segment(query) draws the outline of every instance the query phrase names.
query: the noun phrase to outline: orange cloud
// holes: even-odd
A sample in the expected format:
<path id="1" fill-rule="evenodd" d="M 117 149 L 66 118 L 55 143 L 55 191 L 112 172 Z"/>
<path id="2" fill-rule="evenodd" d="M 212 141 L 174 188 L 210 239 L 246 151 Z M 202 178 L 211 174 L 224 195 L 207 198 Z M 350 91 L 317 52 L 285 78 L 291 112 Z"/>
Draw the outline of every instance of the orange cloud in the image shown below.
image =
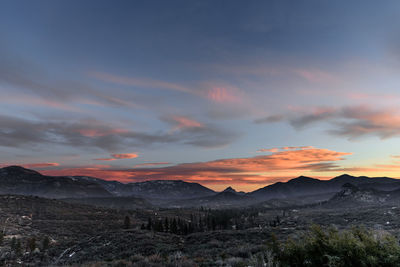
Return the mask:
<path id="1" fill-rule="evenodd" d="M 259 149 L 255 152 L 273 152 L 274 153 L 279 151 L 279 148 L 271 148 L 269 149 Z"/>

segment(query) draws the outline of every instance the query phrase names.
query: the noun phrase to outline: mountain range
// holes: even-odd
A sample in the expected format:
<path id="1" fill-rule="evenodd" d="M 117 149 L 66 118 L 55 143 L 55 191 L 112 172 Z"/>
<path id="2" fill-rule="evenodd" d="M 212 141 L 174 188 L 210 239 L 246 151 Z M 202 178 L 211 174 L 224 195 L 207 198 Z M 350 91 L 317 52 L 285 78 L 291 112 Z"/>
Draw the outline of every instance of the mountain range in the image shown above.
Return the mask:
<path id="1" fill-rule="evenodd" d="M 284 182 L 278 182 L 248 193 L 238 192 L 230 186 L 221 192 L 216 192 L 200 184 L 187 182 L 179 180 L 159 180 L 130 183 L 123 183 L 116 181 L 110 181 L 84 176 L 49 176 L 43 175 L 36 171 L 17 166 L 0 167 L 0 194 L 31 195 L 49 198 L 68 199 L 75 199 L 74 201 L 89 204 L 95 202 L 102 203 L 106 206 L 117 206 L 126 201 L 130 203 L 127 207 L 145 206 L 151 203 L 162 206 L 167 205 L 178 207 L 195 206 L 239 206 L 268 201 L 300 199 L 305 202 L 327 201 L 342 191 L 344 185 L 351 184 L 359 190 L 391 191 L 400 189 L 400 180 L 386 177 L 378 177 L 372 178 L 364 176 L 356 177 L 345 174 L 328 180 L 321 180 L 303 176 Z"/>

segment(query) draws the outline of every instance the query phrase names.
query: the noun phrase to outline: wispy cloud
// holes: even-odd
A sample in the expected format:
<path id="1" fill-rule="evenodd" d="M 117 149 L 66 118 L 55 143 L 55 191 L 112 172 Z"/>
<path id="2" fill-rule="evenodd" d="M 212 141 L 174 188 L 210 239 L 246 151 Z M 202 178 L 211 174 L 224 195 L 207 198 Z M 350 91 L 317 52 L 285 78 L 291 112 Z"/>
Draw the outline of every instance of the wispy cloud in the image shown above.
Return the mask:
<path id="1" fill-rule="evenodd" d="M 218 87 L 214 86 L 207 91 L 207 98 L 211 99 L 213 101 L 220 103 L 237 103 L 241 102 L 240 98 L 238 97 L 236 92 L 233 91 L 238 91 L 238 89 L 235 89 L 231 87 Z"/>
<path id="2" fill-rule="evenodd" d="M 167 165 L 172 164 L 168 162 L 149 162 L 147 163 L 136 164 L 134 167 L 135 168 L 147 167 L 152 166 Z"/>
<path id="3" fill-rule="evenodd" d="M 161 90 L 166 90 L 180 92 L 192 95 L 211 100 L 211 101 L 219 103 L 239 103 L 243 97 L 243 92 L 239 92 L 239 89 L 229 84 L 218 82 L 204 81 L 200 83 L 189 86 L 186 86 L 179 83 L 176 83 L 160 80 L 146 78 L 130 77 L 112 74 L 104 72 L 91 71 L 88 75 L 102 81 L 115 84 L 135 87 L 139 88 L 149 88 Z"/>
<path id="4" fill-rule="evenodd" d="M 274 153 L 279 151 L 279 148 L 272 148 L 268 149 L 259 149 L 255 152 L 262 152 L 260 153 L 266 152 L 270 152 Z"/>
<path id="5" fill-rule="evenodd" d="M 93 160 L 102 161 L 114 161 L 118 159 L 115 158 L 97 158 Z"/>
<path id="6" fill-rule="evenodd" d="M 117 97 L 83 82 L 70 79 L 62 80 L 58 80 L 53 77 L 39 65 L 7 55 L 0 54 L 2 60 L 0 62 L 0 81 L 4 86 L 11 87 L 14 92 L 14 96 L 21 97 L 21 101 L 28 102 L 29 105 L 37 105 L 51 107 L 66 110 L 78 111 L 78 108 L 73 104 L 82 103 L 88 103 L 97 105 L 118 107 L 120 106 L 137 108 L 139 105 L 135 103 L 130 99 Z M 12 95 L 7 98 L 13 97 Z"/>
<path id="7" fill-rule="evenodd" d="M 125 153 L 121 154 L 111 154 L 111 157 L 109 158 L 98 158 L 94 160 L 103 161 L 113 161 L 121 159 L 128 159 L 137 158 L 138 156 L 138 154 L 134 153 Z"/>
<path id="8" fill-rule="evenodd" d="M 309 82 L 314 83 L 331 84 L 338 81 L 340 79 L 339 78 L 331 73 L 324 71 L 320 69 L 294 69 L 293 72 L 301 77 L 305 79 Z"/>
<path id="9" fill-rule="evenodd" d="M 114 154 L 110 155 L 114 158 L 119 159 L 128 159 L 137 158 L 138 156 L 138 154 L 134 153 L 125 153 L 121 154 Z"/>
<path id="10" fill-rule="evenodd" d="M 201 128 L 205 127 L 205 125 L 197 121 L 186 116 L 176 115 L 172 115 L 174 116 L 165 116 L 161 118 L 164 121 L 174 126 L 173 127 L 171 130 L 172 131 L 188 129 L 193 128 Z"/>
<path id="11" fill-rule="evenodd" d="M 282 115 L 271 115 L 261 118 L 255 120 L 254 122 L 258 124 L 265 123 L 272 123 L 282 121 L 285 117 Z"/>
<path id="12" fill-rule="evenodd" d="M 214 125 L 208 124 L 201 124 L 184 116 L 180 117 L 164 118 L 163 120 L 171 125 L 171 129 L 176 129 L 176 131 L 166 131 L 142 132 L 121 128 L 112 124 L 92 119 L 73 121 L 38 121 L 29 120 L 13 117 L 0 115 L 0 146 L 31 148 L 43 144 L 55 144 L 78 148 L 96 148 L 108 151 L 116 151 L 124 149 L 128 146 L 135 147 L 144 147 L 156 144 L 172 143 L 179 144 L 187 144 L 202 147 L 215 147 L 224 146 L 230 143 L 237 138 L 237 134 Z"/>
<path id="13" fill-rule="evenodd" d="M 400 111 L 396 108 L 373 108 L 367 105 L 358 105 L 356 106 L 348 106 L 339 108 L 335 107 L 323 107 L 298 109 L 294 112 L 283 115 L 281 116 L 292 125 L 296 129 L 303 129 L 314 124 L 327 124 L 331 126 L 328 130 L 328 133 L 332 135 L 345 137 L 351 140 L 366 136 L 376 136 L 382 139 L 385 139 L 400 136 Z M 266 120 L 265 120 L 262 122 L 271 122 Z"/>
<path id="14" fill-rule="evenodd" d="M 157 80 L 154 79 L 130 77 L 116 75 L 104 72 L 90 71 L 89 75 L 103 81 L 123 85 L 148 88 L 161 89 L 165 89 L 174 91 L 178 91 L 186 93 L 195 94 L 199 94 L 196 90 L 180 85 L 180 84 Z"/>

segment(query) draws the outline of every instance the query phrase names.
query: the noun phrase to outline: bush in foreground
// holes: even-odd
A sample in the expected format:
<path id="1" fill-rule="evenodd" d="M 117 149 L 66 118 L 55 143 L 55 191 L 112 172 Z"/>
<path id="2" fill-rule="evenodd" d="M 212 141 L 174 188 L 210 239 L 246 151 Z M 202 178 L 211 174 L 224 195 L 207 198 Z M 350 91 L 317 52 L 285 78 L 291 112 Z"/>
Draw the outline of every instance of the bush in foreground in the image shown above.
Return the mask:
<path id="1" fill-rule="evenodd" d="M 377 266 L 388 267 L 400 265 L 400 247 L 396 238 L 388 233 L 377 232 L 358 227 L 350 230 L 339 231 L 333 228 L 325 230 L 318 226 L 313 226 L 310 231 L 302 235 L 297 240 L 289 240 L 283 244 L 279 244 L 276 240 L 272 242 L 271 248 L 275 254 L 275 260 L 279 262 L 281 266 L 325 266 L 334 267 L 361 266 Z"/>

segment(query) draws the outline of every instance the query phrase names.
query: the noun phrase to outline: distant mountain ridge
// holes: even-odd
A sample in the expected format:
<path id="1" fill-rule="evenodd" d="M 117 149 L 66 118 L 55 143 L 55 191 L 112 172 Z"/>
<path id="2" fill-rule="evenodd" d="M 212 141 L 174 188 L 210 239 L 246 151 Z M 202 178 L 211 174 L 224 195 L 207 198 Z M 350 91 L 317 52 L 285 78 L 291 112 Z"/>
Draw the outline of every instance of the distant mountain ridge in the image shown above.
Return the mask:
<path id="1" fill-rule="evenodd" d="M 191 183 L 178 180 L 157 180 L 125 184 L 117 181 L 108 181 L 97 178 L 82 176 L 47 176 L 43 175 L 38 172 L 18 166 L 9 166 L 0 169 L 0 194 L 9 194 L 32 195 L 50 198 L 94 198 L 117 197 L 140 197 L 160 199 L 182 199 L 211 196 L 216 194 L 216 192 L 197 183 Z"/>
<path id="2" fill-rule="evenodd" d="M 335 177 L 329 180 L 321 180 L 304 176 L 297 177 L 286 182 L 278 182 L 248 193 L 238 192 L 230 186 L 223 191 L 218 193 L 200 184 L 187 182 L 179 180 L 157 180 L 129 183 L 125 183 L 84 176 L 46 176 L 35 171 L 16 166 L 0 168 L 0 194 L 32 195 L 50 198 L 96 198 L 129 197 L 156 200 L 160 203 L 167 201 L 193 200 L 183 204 L 193 203 L 197 207 L 202 201 L 211 207 L 214 202 L 218 205 L 241 205 L 241 203 L 251 203 L 283 199 L 308 199 L 312 201 L 325 201 L 329 199 L 335 194 L 341 191 L 344 184 L 349 183 L 360 189 L 370 189 L 384 191 L 400 189 L 400 180 L 386 177 L 371 178 L 364 176 L 356 177 L 346 174 Z M 102 199 L 103 203 L 118 203 L 120 202 Z"/>
<path id="3" fill-rule="evenodd" d="M 30 195 L 39 196 L 49 198 L 74 198 L 97 197 L 110 197 L 113 195 L 97 183 L 76 179 L 72 179 L 68 177 L 59 177 L 45 176 L 36 171 L 17 166 L 9 166 L 0 169 L 0 194 L 7 194 Z"/>
<path id="4" fill-rule="evenodd" d="M 131 196 L 160 199 L 183 199 L 210 196 L 216 194 L 216 192 L 200 184 L 196 183 L 187 182 L 180 180 L 153 180 L 141 182 L 127 183 L 123 183 L 116 181 L 108 181 L 96 178 L 83 176 L 70 176 L 74 178 L 96 182 L 99 184 L 115 196 L 124 197 Z"/>
<path id="5" fill-rule="evenodd" d="M 380 177 L 372 178 L 363 176 L 357 177 L 351 176 L 347 174 L 344 174 L 328 180 L 323 180 L 302 176 L 290 180 L 286 182 L 278 182 L 273 184 L 249 193 L 248 194 L 253 197 L 264 200 L 275 199 L 283 199 L 294 198 L 304 196 L 327 194 L 327 196 L 330 194 L 339 192 L 344 184 L 349 183 L 353 184 L 359 187 L 365 188 L 380 189 L 389 187 L 393 190 L 400 188 L 400 180 L 386 177 Z"/>

